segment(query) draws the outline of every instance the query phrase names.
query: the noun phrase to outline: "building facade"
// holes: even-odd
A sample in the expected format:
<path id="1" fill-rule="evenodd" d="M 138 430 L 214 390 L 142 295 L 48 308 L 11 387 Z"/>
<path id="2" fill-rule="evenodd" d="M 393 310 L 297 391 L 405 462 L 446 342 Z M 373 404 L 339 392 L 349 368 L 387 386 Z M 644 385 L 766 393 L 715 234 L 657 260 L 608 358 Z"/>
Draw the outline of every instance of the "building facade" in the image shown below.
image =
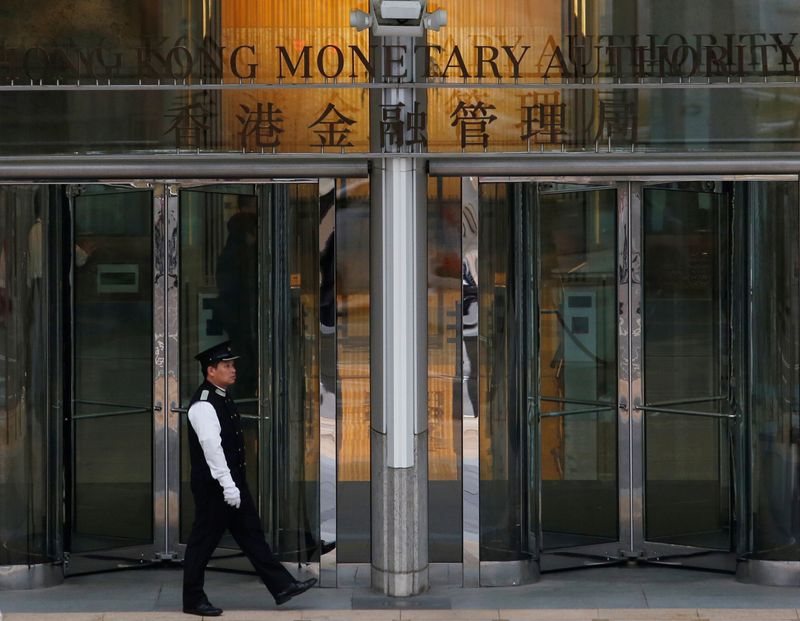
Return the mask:
<path id="1" fill-rule="evenodd" d="M 419 1 L 139 0 L 122 5 L 104 0 L 11 0 L 0 15 L 0 588 L 36 588 L 87 572 L 181 562 L 193 510 L 188 484 L 187 405 L 200 378 L 194 354 L 227 338 L 240 356 L 235 396 L 246 423 L 248 473 L 271 544 L 283 560 L 319 577 L 321 587 L 368 583 L 388 595 L 415 595 L 433 584 L 522 585 L 551 570 L 615 563 L 664 563 L 726 571 L 742 580 L 800 585 L 800 85 L 800 9 L 795 2 L 588 0 Z M 213 567 L 244 568 L 233 541 L 223 540 Z"/>

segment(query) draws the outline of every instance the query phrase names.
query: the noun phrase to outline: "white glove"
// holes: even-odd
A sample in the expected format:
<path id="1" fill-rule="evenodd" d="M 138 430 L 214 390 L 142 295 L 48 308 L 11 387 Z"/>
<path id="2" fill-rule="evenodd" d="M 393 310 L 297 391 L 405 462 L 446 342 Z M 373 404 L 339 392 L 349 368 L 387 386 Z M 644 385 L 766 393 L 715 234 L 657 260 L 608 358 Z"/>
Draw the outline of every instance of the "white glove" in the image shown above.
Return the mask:
<path id="1" fill-rule="evenodd" d="M 223 492 L 224 500 L 228 505 L 237 509 L 239 508 L 241 503 L 240 492 L 238 488 L 234 485 L 224 488 Z"/>

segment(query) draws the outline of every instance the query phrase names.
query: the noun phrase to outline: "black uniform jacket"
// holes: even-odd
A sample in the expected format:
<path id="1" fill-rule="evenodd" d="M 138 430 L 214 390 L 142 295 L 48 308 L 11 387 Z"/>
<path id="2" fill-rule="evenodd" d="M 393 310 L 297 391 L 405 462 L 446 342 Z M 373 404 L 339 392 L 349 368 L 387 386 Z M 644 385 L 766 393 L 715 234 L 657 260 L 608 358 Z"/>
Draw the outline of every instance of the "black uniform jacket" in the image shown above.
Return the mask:
<path id="1" fill-rule="evenodd" d="M 226 393 L 205 380 L 197 390 L 190 401 L 190 407 L 199 401 L 206 401 L 212 405 L 217 415 L 221 430 L 221 445 L 232 479 L 240 490 L 246 485 L 245 472 L 245 453 L 240 418 L 233 401 Z M 213 479 L 198 438 L 191 424 L 188 424 L 188 435 L 191 469 L 191 489 L 195 492 L 215 487 L 222 493 L 219 483 Z"/>

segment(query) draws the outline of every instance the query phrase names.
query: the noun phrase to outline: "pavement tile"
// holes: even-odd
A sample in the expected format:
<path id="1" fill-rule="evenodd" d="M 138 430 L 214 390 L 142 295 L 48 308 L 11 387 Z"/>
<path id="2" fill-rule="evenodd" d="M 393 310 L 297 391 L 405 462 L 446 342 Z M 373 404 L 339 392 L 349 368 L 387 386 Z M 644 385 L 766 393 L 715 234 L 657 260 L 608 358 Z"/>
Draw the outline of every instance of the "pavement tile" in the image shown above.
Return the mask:
<path id="1" fill-rule="evenodd" d="M 689 620 L 696 621 L 699 617 L 698 610 L 689 608 L 679 609 L 653 608 L 655 609 L 602 609 L 598 610 L 597 618 L 619 621 L 645 621 L 649 619 L 656 621 L 674 621 Z"/>
<path id="2" fill-rule="evenodd" d="M 492 609 L 487 610 L 473 609 L 441 610 L 410 610 L 404 609 L 400 611 L 400 621 L 499 621 L 499 611 Z"/>
<path id="3" fill-rule="evenodd" d="M 294 611 L 256 610 L 225 610 L 221 619 L 224 621 L 300 621 L 302 618 L 302 611 L 298 610 Z M 189 616 L 183 615 L 182 621 L 190 621 Z M 141 621 L 150 621 L 150 618 Z"/>
<path id="4" fill-rule="evenodd" d="M 318 610 L 304 610 L 302 613 L 302 621 L 400 621 L 400 610 L 336 610 L 330 611 Z"/>
<path id="5" fill-rule="evenodd" d="M 190 617 L 181 612 L 176 612 L 171 612 L 105 612 L 101 621 L 187 621 Z M 226 613 L 226 620 L 228 616 Z"/>
<path id="6" fill-rule="evenodd" d="M 499 614 L 501 620 L 506 621 L 588 621 L 597 617 L 598 613 L 597 609 L 500 609 Z"/>
<path id="7" fill-rule="evenodd" d="M 781 621 L 797 621 L 799 617 L 796 609 L 781 608 L 769 609 L 725 608 L 709 608 L 698 610 L 700 616 L 714 621 L 729 620 L 743 620 L 743 619 L 756 621 L 760 620 Z M 800 601 L 800 595 L 797 600 Z"/>
<path id="8" fill-rule="evenodd" d="M 45 613 L 37 612 L 3 612 L 3 621 L 103 621 L 103 612 L 49 612 Z"/>

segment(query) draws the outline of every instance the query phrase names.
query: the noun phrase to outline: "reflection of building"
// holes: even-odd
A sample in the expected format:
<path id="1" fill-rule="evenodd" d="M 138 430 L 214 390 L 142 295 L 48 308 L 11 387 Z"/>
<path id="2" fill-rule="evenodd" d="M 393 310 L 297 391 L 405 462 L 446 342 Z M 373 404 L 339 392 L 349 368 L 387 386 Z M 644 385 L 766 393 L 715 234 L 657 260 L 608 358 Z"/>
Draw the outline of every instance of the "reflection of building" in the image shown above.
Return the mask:
<path id="1" fill-rule="evenodd" d="M 101 2 L 78 2 L 81 23 L 55 19 L 61 1 L 13 7 L 0 29 L 9 61 L 0 68 L 0 370 L 0 563 L 19 584 L 36 584 L 124 562 L 178 560 L 191 519 L 184 440 L 186 404 L 198 378 L 193 353 L 228 337 L 242 356 L 237 396 L 245 421 L 248 471 L 271 542 L 286 562 L 301 562 L 329 588 L 356 574 L 393 596 L 417 593 L 460 567 L 464 585 L 528 582 L 547 570 L 579 566 L 588 558 L 650 560 L 667 554 L 675 563 L 734 572 L 759 580 L 778 560 L 783 581 L 797 581 L 797 480 L 798 293 L 797 132 L 794 48 L 753 55 L 742 77 L 737 54 L 752 51 L 745 34 L 794 32 L 800 11 L 784 0 L 752 11 L 752 2 L 580 4 L 558 0 L 436 3 L 451 12 L 447 27 L 426 33 L 430 63 L 420 68 L 376 36 L 348 28 L 349 2 L 271 2 L 254 7 L 233 3 L 193 11 L 141 2 L 120 8 Z M 217 565 L 236 568 L 234 541 L 224 541 Z M 405 72 L 412 85 L 387 74 Z"/>

